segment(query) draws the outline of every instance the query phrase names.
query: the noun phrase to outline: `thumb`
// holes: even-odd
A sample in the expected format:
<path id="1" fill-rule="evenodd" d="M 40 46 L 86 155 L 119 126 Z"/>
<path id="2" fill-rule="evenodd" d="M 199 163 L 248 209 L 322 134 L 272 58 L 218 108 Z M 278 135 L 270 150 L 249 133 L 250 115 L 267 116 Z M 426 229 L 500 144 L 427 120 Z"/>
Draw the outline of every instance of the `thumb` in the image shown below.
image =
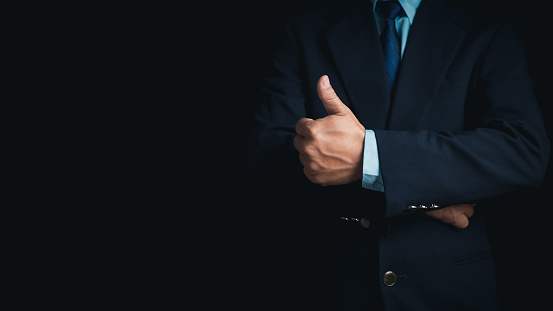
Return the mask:
<path id="1" fill-rule="evenodd" d="M 329 115 L 342 115 L 350 112 L 349 107 L 345 106 L 336 94 L 331 85 L 329 79 L 327 75 L 323 75 L 319 80 L 317 84 L 317 92 L 326 110 Z"/>

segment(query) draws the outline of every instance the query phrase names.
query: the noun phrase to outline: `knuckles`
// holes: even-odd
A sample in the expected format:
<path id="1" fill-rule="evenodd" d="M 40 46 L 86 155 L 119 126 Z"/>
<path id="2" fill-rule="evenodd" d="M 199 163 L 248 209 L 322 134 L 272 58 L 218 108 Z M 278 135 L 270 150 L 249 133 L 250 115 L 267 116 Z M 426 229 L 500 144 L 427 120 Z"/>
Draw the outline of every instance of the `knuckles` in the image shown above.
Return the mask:
<path id="1" fill-rule="evenodd" d="M 305 137 L 311 137 L 315 136 L 319 133 L 320 129 L 320 122 L 316 122 L 318 121 L 306 118 L 302 118 L 296 123 L 296 127 L 295 129 L 297 133 Z"/>
<path id="2" fill-rule="evenodd" d="M 327 178 L 322 174 L 312 171 L 309 168 L 305 167 L 304 167 L 303 171 L 305 176 L 313 183 L 325 186 L 329 185 Z"/>
<path id="3" fill-rule="evenodd" d="M 317 174 L 322 171 L 323 167 L 317 160 L 314 149 L 311 145 L 307 144 L 301 149 L 303 150 L 299 150 L 300 154 L 299 153 L 300 161 L 304 167 L 304 171 L 306 171 L 310 174 L 313 175 Z"/>
<path id="4" fill-rule="evenodd" d="M 304 168 L 311 174 L 315 175 L 320 171 L 321 167 L 317 162 L 313 161 L 306 161 Z"/>
<path id="5" fill-rule="evenodd" d="M 468 220 L 467 215 L 463 214 L 461 210 L 455 207 L 452 207 L 446 217 L 445 222 L 454 226 L 458 228 L 463 229 L 467 227 L 468 225 Z"/>
<path id="6" fill-rule="evenodd" d="M 305 156 L 309 156 L 313 155 L 314 147 L 312 143 L 310 142 L 304 137 L 297 135 L 294 139 L 293 143 L 295 148 L 300 154 L 301 155 Z"/>
<path id="7" fill-rule="evenodd" d="M 319 159 L 316 154 L 317 152 L 312 144 L 307 143 L 303 145 L 299 150 L 298 148 L 300 160 L 301 164 L 302 162 L 304 175 L 313 183 L 321 185 L 326 186 L 328 182 L 324 173 L 325 169 L 324 165 L 318 161 Z"/>
<path id="8" fill-rule="evenodd" d="M 318 122 L 309 122 L 304 124 L 304 132 L 306 133 L 306 137 L 315 137 L 319 133 L 319 129 Z"/>

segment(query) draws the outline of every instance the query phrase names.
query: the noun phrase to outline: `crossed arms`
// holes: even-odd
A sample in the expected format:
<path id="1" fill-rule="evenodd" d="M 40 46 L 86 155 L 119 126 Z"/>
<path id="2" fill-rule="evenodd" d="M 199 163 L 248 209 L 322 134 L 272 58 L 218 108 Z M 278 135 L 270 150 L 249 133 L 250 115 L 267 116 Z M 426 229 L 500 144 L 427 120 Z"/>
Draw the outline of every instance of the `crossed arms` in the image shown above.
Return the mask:
<path id="1" fill-rule="evenodd" d="M 362 172 L 363 147 L 365 135 L 365 129 L 352 112 L 338 97 L 330 84 L 329 78 L 325 75 L 320 78 L 317 84 L 317 92 L 329 116 L 320 119 L 302 118 L 296 123 L 296 130 L 297 134 L 294 139 L 294 146 L 298 150 L 301 163 L 304 167 L 303 171 L 306 177 L 314 183 L 325 186 L 330 185 L 341 185 L 360 180 Z M 429 216 L 435 218 L 458 228 L 466 228 L 469 223 L 468 219 L 473 215 L 475 204 L 458 204 L 425 213 Z"/>

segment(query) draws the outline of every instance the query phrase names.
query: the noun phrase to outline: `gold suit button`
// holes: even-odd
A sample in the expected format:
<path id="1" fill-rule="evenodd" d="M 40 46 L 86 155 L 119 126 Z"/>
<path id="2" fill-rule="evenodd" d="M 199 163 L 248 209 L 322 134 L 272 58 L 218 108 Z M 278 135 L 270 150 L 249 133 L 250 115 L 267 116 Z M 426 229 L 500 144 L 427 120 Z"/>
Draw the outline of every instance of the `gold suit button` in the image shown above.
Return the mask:
<path id="1" fill-rule="evenodd" d="M 396 274 L 392 271 L 386 271 L 383 277 L 383 281 L 386 286 L 392 286 L 395 284 L 396 280 Z"/>

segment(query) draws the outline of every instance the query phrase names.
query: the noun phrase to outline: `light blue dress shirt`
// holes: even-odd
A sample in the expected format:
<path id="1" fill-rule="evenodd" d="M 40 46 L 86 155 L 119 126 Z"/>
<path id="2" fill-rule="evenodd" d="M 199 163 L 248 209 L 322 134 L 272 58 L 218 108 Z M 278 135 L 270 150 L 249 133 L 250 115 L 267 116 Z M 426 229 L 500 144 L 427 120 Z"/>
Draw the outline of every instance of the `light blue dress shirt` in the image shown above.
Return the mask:
<path id="1" fill-rule="evenodd" d="M 384 187 L 380 171 L 378 152 L 376 138 L 373 130 L 366 130 L 364 145 L 363 168 L 362 187 L 373 190 L 380 191 L 384 191 Z M 409 30 L 413 22 L 416 12 L 416 11 L 422 0 L 398 0 L 404 11 L 400 16 L 396 18 L 395 23 L 401 42 L 401 57 L 403 57 L 404 52 L 407 41 Z M 384 19 L 376 5 L 378 1 L 388 1 L 386 0 L 371 0 L 379 34 L 381 34 L 385 23 Z"/>

